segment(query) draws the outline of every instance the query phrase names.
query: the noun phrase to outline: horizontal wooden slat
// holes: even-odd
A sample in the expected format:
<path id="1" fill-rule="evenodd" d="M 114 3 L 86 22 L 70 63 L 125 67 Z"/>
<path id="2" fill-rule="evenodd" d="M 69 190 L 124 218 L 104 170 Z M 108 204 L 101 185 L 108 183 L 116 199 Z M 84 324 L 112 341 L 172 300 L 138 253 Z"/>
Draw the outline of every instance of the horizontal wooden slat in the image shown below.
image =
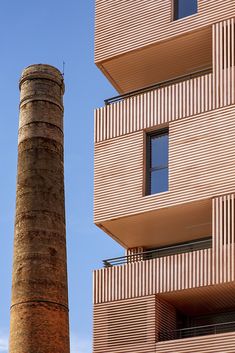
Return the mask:
<path id="1" fill-rule="evenodd" d="M 155 210 L 162 208 L 233 192 L 235 188 L 235 166 L 234 162 L 235 148 L 235 127 L 234 123 L 235 107 L 230 106 L 195 116 L 191 118 L 187 118 L 170 123 L 169 128 L 169 192 L 147 196 L 143 196 L 144 175 L 144 132 L 140 131 L 96 144 L 95 151 L 95 222 L 100 223 L 110 219 Z"/>
<path id="2" fill-rule="evenodd" d="M 235 229 L 234 228 L 235 213 L 234 204 L 234 194 L 230 194 L 232 195 L 227 195 L 218 197 L 213 199 L 213 226 L 212 230 L 213 240 L 213 263 L 214 265 L 213 282 L 217 284 L 227 282 L 234 281 L 234 260 L 235 252 L 234 246 L 235 242 L 234 233 Z"/>
<path id="3" fill-rule="evenodd" d="M 96 11 L 96 62 L 105 75 L 121 94 L 126 92 L 151 85 L 157 82 L 167 80 L 202 68 L 211 67 L 212 63 L 211 36 L 211 26 L 221 20 L 225 20 L 234 15 L 235 5 L 231 0 L 211 0 L 207 1 L 199 0 L 198 5 L 198 13 L 192 16 L 186 17 L 176 21 L 172 21 L 172 7 L 173 1 L 169 0 L 163 1 L 158 0 L 102 1 L 97 0 Z"/>
<path id="4" fill-rule="evenodd" d="M 127 353 L 131 352 L 146 353 L 154 353 L 155 349 L 155 296 L 147 296 L 149 297 L 120 301 L 122 302 L 117 302 L 95 305 L 94 308 L 94 336 L 93 353 L 99 353 L 109 352 L 112 353 Z"/>
<path id="5" fill-rule="evenodd" d="M 230 353 L 234 352 L 235 336 L 234 332 L 219 334 L 213 334 L 197 337 L 193 337 L 181 339 L 164 341 L 159 341 L 159 333 L 162 339 L 162 332 L 168 332 L 168 339 L 171 331 L 175 329 L 176 325 L 176 307 L 170 303 L 170 296 L 167 301 L 163 297 L 153 295 L 138 298 L 94 305 L 94 334 L 93 353 L 104 353 L 108 352 L 115 353 L 190 353 L 195 352 L 202 353 Z M 220 290 L 221 286 L 217 286 L 217 292 L 213 293 L 219 298 L 210 297 L 210 291 L 213 287 L 208 287 L 208 293 L 203 293 L 207 298 L 207 302 L 223 301 L 223 290 Z M 185 298 L 189 303 L 189 307 L 192 307 L 192 301 L 195 305 L 195 295 L 200 297 L 200 288 L 198 293 L 194 293 L 194 297 L 191 301 L 189 296 Z M 184 296 L 186 292 L 183 290 Z"/>

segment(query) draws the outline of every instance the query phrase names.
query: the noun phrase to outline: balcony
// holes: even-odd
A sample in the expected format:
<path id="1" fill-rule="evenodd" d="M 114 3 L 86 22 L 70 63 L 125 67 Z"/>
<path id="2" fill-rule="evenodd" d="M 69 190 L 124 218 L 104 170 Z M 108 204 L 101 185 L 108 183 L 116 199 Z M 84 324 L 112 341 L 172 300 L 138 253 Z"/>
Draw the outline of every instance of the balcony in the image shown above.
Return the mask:
<path id="1" fill-rule="evenodd" d="M 234 282 L 214 284 L 213 275 L 214 268 L 210 265 L 210 261 L 204 261 L 213 254 L 213 248 L 182 253 L 149 260 L 140 260 L 122 265 L 107 267 L 94 272 L 94 352 L 126 352 L 137 351 L 142 353 L 151 352 L 161 353 L 178 352 L 207 352 L 220 353 L 226 350 L 230 352 L 234 346 L 235 336 L 235 321 L 234 298 L 235 286 Z M 222 265 L 222 269 L 226 271 L 228 266 Z M 206 275 L 208 280 L 204 280 Z"/>
<path id="2" fill-rule="evenodd" d="M 197 71 L 187 75 L 177 77 L 173 79 L 159 82 L 156 84 L 109 99 L 105 100 L 105 107 L 95 110 L 95 142 L 99 142 L 133 132 L 143 129 L 147 129 L 157 125 L 166 124 L 172 121 L 208 111 L 214 108 L 213 103 L 213 78 L 211 67 L 201 71 Z"/>
<path id="3" fill-rule="evenodd" d="M 95 110 L 95 142 L 99 142 L 144 129 L 148 129 L 154 126 L 165 124 L 173 121 L 202 113 L 229 105 L 235 103 L 234 72 L 234 66 L 219 70 L 221 71 L 214 75 L 209 68 L 186 75 L 177 77 L 173 79 L 159 82 L 153 85 L 105 100 L 105 106 Z"/>
<path id="4" fill-rule="evenodd" d="M 224 258 L 224 261 L 216 262 L 216 255 L 212 248 L 208 248 L 166 256 L 154 258 L 150 260 L 141 260 L 120 265 L 114 266 L 110 266 L 94 271 L 94 304 L 120 300 L 129 299 L 144 296 L 148 296 L 156 294 L 164 294 L 164 298 L 171 300 L 173 294 L 182 292 L 186 289 L 193 290 L 209 286 L 213 288 L 217 284 L 221 287 L 227 283 L 230 283 L 230 289 L 234 294 L 234 259 L 235 253 L 229 244 L 222 246 L 221 252 L 225 253 L 229 253 L 229 257 Z"/>
<path id="5" fill-rule="evenodd" d="M 114 258 L 103 260 L 103 264 L 105 268 L 120 265 L 126 264 L 139 261 L 145 261 L 150 260 L 155 258 L 159 258 L 167 256 L 185 253 L 190 252 L 197 250 L 208 249 L 212 247 L 212 238 L 208 236 L 208 238 L 191 242 L 184 243 L 171 246 L 164 247 L 157 249 L 141 252 L 137 252 L 137 253 L 125 256 Z"/>
<path id="6" fill-rule="evenodd" d="M 183 250 L 170 255 L 161 256 L 160 252 L 133 255 L 120 259 L 107 260 L 104 262 L 107 267 L 94 271 L 94 303 L 100 303 L 119 300 L 170 292 L 210 285 L 213 284 L 213 277 L 212 273 L 213 265 L 213 261 L 212 248 L 204 248 L 197 250 L 184 252 Z M 146 260 L 137 257 L 149 256 L 154 254 L 154 258 Z M 113 266 L 113 264 L 124 260 L 125 264 Z M 128 260 L 136 260 L 128 262 Z"/>
<path id="7" fill-rule="evenodd" d="M 156 307 L 158 319 L 156 319 L 157 326 L 156 351 L 160 353 L 173 351 L 182 352 L 180 351 L 189 352 L 224 352 L 230 351 L 228 347 L 233 344 L 235 335 L 235 320 L 234 293 L 235 289 L 234 284 L 221 284 L 197 288 L 186 291 L 157 295 Z"/>

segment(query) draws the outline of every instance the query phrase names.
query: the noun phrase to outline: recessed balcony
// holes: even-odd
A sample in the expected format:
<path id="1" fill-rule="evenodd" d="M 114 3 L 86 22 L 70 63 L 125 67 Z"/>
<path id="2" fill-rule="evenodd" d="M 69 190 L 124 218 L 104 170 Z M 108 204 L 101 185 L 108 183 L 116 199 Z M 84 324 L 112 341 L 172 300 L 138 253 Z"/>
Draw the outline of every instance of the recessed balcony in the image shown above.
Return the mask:
<path id="1" fill-rule="evenodd" d="M 203 344 L 210 341 L 216 341 L 220 344 L 223 337 L 230 338 L 235 335 L 235 314 L 234 297 L 235 289 L 234 282 L 229 283 L 223 283 L 206 287 L 201 287 L 177 292 L 163 293 L 157 296 L 157 302 L 156 306 L 157 314 L 157 323 L 156 352 L 164 352 L 171 348 L 174 351 L 181 351 L 190 352 L 194 351 L 194 344 L 198 350 L 204 348 Z M 166 315 L 164 321 L 162 314 Z"/>
<path id="2" fill-rule="evenodd" d="M 165 341 L 183 339 L 187 338 L 203 336 L 231 332 L 235 332 L 235 319 L 234 321 L 230 321 L 229 317 L 227 322 L 225 317 L 221 322 L 215 324 L 195 326 L 187 327 L 175 330 L 171 330 L 167 331 L 167 330 L 159 332 L 159 342 L 161 341 Z M 226 316 L 230 316 L 229 315 L 234 318 L 234 313 L 227 313 L 228 315 Z"/>

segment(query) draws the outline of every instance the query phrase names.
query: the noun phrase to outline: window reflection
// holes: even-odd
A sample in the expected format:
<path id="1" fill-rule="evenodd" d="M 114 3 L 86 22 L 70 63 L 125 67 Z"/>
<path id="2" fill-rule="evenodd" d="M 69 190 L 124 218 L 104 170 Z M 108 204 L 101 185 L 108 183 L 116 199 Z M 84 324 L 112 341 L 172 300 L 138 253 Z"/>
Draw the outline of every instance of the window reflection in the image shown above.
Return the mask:
<path id="1" fill-rule="evenodd" d="M 197 0 L 175 0 L 174 3 L 174 18 L 175 20 L 192 15 L 193 14 L 197 13 Z"/>

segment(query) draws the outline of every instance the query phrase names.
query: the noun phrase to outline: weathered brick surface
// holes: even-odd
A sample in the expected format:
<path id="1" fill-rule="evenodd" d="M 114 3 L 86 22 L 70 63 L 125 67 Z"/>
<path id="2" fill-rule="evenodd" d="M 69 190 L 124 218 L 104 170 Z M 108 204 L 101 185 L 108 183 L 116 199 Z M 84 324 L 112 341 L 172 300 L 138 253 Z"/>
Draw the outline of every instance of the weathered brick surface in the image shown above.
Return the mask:
<path id="1" fill-rule="evenodd" d="M 29 303 L 12 307 L 11 316 L 11 338 L 12 336 L 10 352 L 39 353 L 43 353 L 47 352 L 54 353 L 60 353 L 69 352 L 69 343 L 68 338 L 69 334 L 69 330 L 67 322 L 67 310 L 60 306 L 44 303 Z"/>
<path id="2" fill-rule="evenodd" d="M 65 210 L 64 201 L 64 176 L 63 153 L 63 95 L 64 91 L 63 78 L 58 70 L 48 65 L 34 65 L 24 69 L 20 83 L 21 93 L 18 156 L 17 190 L 16 205 L 12 294 L 10 345 L 10 353 L 69 353 L 69 348 L 67 277 L 66 260 Z"/>

